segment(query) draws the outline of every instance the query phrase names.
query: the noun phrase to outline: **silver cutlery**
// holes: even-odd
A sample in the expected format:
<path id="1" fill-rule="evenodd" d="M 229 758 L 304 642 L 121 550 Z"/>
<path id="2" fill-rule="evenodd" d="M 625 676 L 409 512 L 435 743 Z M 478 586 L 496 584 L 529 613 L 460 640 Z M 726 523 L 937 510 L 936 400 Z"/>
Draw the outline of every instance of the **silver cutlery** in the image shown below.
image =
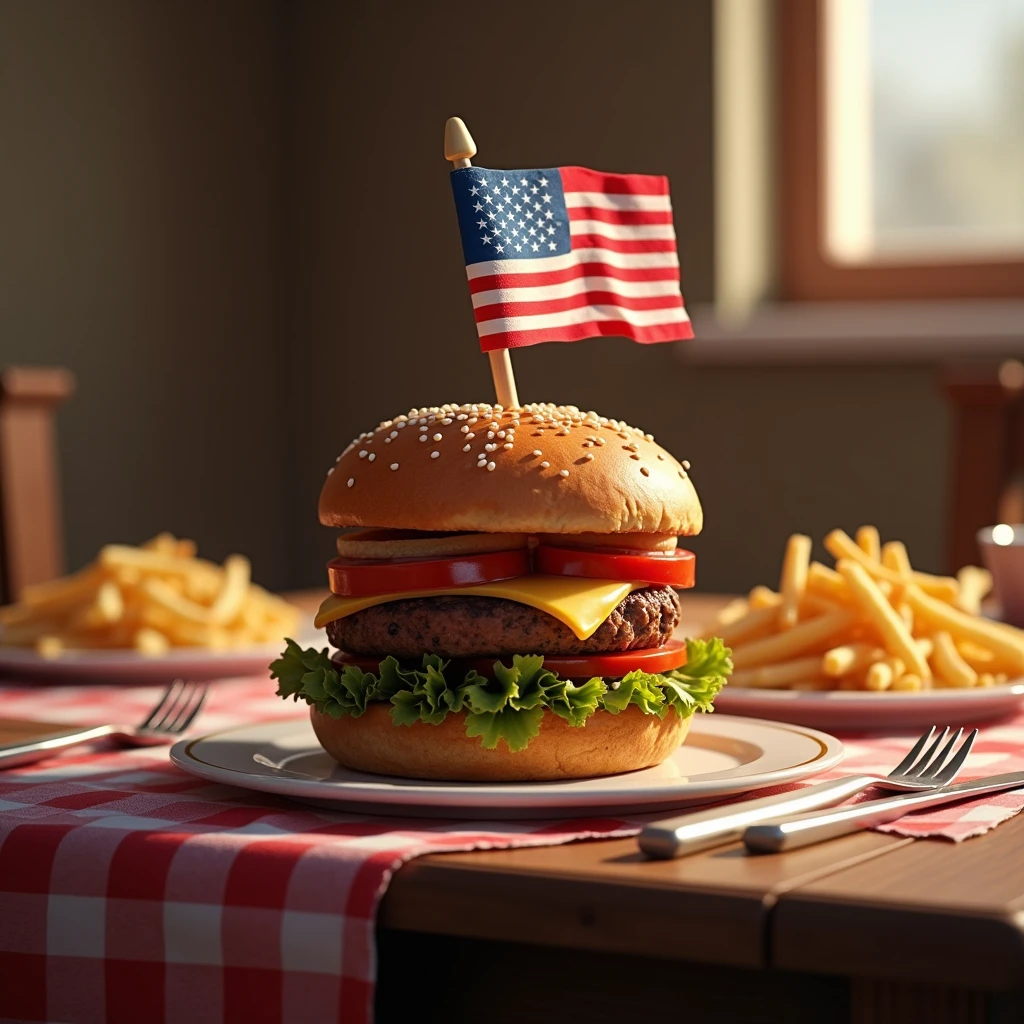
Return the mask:
<path id="1" fill-rule="evenodd" d="M 905 758 L 887 776 L 857 775 L 812 785 L 794 792 L 741 801 L 724 808 L 712 808 L 650 823 L 643 828 L 638 839 L 641 850 L 650 857 L 661 859 L 680 857 L 740 839 L 748 827 L 760 822 L 772 821 L 835 805 L 872 787 L 899 792 L 933 791 L 952 782 L 958 775 L 977 735 L 974 729 L 954 754 L 954 748 L 962 735 L 962 728 L 952 735 L 948 726 L 937 736 L 934 726 L 919 738 Z"/>
<path id="2" fill-rule="evenodd" d="M 798 848 L 896 820 L 911 811 L 953 803 L 979 795 L 1024 787 L 1024 772 L 1013 772 L 952 785 L 926 794 L 910 795 L 866 802 L 828 812 L 805 814 L 782 822 L 753 825 L 744 831 L 743 840 L 748 850 L 760 853 L 779 852 Z"/>
<path id="3" fill-rule="evenodd" d="M 201 711 L 208 693 L 208 685 L 176 680 L 163 693 L 159 701 L 138 725 L 104 725 L 58 732 L 34 741 L 0 745 L 0 769 L 32 763 L 43 759 L 60 750 L 101 739 L 108 738 L 121 745 L 137 747 L 169 744 L 185 732 Z"/>

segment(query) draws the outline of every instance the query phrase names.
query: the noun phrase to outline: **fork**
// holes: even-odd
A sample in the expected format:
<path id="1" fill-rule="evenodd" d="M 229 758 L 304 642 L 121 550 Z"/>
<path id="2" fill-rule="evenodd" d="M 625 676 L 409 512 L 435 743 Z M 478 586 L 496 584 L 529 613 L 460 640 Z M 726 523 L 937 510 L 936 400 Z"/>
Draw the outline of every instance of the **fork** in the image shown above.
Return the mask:
<path id="1" fill-rule="evenodd" d="M 0 769 L 31 763 L 44 759 L 57 751 L 107 737 L 122 746 L 137 747 L 169 744 L 186 731 L 200 712 L 208 694 L 208 685 L 178 680 L 168 686 L 155 706 L 139 724 L 134 726 L 112 724 L 57 732 L 42 739 L 23 743 L 0 745 Z"/>
<path id="2" fill-rule="evenodd" d="M 854 775 L 809 786 L 795 792 L 741 801 L 728 807 L 695 812 L 650 823 L 641 831 L 638 840 L 641 850 L 651 858 L 666 859 L 683 856 L 740 839 L 748 825 L 779 820 L 808 811 L 834 806 L 846 799 L 873 787 L 887 791 L 912 792 L 932 790 L 947 785 L 957 777 L 979 731 L 975 728 L 954 753 L 954 748 L 964 733 L 962 728 L 953 733 L 948 726 L 940 733 L 933 727 L 919 738 L 905 758 L 886 776 Z"/>

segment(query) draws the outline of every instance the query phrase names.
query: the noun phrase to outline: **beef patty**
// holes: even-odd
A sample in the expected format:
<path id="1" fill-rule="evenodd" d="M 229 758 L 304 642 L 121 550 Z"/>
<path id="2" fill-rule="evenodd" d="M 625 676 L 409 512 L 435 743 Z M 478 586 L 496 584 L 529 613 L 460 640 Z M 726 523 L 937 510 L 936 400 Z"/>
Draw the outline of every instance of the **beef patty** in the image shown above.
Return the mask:
<path id="1" fill-rule="evenodd" d="M 450 658 L 538 653 L 553 655 L 593 654 L 659 647 L 669 639 L 680 617 L 679 598 L 669 587 L 651 587 L 629 593 L 589 639 L 579 640 L 565 624 L 545 613 L 512 601 L 496 598 L 457 596 L 408 599 L 375 606 L 328 624 L 326 628 L 330 643 L 350 653 L 418 659 L 423 653 L 433 653 Z"/>

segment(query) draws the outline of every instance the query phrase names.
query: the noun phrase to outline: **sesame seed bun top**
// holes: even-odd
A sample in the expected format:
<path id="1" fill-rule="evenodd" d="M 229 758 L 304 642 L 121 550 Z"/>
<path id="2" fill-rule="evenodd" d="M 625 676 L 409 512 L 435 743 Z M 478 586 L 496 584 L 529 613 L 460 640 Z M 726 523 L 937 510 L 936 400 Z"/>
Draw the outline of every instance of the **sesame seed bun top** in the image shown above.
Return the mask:
<path id="1" fill-rule="evenodd" d="M 510 410 L 484 403 L 415 409 L 360 435 L 346 448 L 328 474 L 319 501 L 320 522 L 335 527 L 366 526 L 416 530 L 547 533 L 646 533 L 694 535 L 702 528 L 702 510 L 685 462 L 681 463 L 655 443 L 652 436 L 626 424 L 569 406 L 538 404 Z"/>

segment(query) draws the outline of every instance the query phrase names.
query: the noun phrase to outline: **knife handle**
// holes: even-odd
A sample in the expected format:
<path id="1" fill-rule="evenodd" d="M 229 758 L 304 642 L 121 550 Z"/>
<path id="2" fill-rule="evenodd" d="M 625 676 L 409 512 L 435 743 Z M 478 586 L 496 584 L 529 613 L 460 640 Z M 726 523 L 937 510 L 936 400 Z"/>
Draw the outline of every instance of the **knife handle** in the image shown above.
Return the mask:
<path id="1" fill-rule="evenodd" d="M 0 770 L 25 765 L 43 760 L 58 751 L 112 735 L 119 730 L 115 726 L 106 725 L 71 730 L 57 728 L 54 733 L 23 742 L 0 746 Z"/>
<path id="2" fill-rule="evenodd" d="M 641 850 L 651 858 L 668 859 L 683 856 L 740 839 L 748 825 L 835 805 L 879 782 L 878 777 L 863 775 L 833 780 L 809 786 L 797 791 L 740 801 L 724 808 L 716 807 L 650 823 L 644 827 L 637 839 Z"/>
<path id="3" fill-rule="evenodd" d="M 824 813 L 808 813 L 783 822 L 751 825 L 742 835 L 747 850 L 764 853 L 788 851 L 896 820 L 911 811 L 952 803 L 987 793 L 992 793 L 1024 786 L 1024 772 L 1015 772 L 959 784 L 925 793 L 866 802 Z"/>

